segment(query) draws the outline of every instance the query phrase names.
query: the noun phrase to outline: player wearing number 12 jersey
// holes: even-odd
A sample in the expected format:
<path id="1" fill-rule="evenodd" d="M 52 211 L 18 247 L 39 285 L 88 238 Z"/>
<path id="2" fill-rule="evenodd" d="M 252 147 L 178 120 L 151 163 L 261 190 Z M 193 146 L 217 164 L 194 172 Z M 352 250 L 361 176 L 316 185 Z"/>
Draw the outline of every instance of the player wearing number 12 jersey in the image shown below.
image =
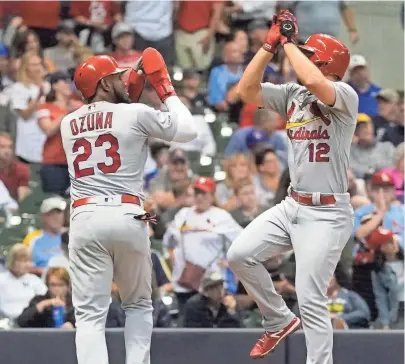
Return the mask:
<path id="1" fill-rule="evenodd" d="M 292 182 L 286 199 L 254 220 L 233 243 L 228 252 L 229 265 L 241 281 L 250 295 L 254 297 L 263 316 L 264 335 L 256 344 L 249 355 L 254 358 L 261 358 L 275 349 L 282 340 L 299 328 L 302 321 L 307 347 L 307 364 L 333 364 L 332 353 L 333 340 L 331 320 L 327 306 L 326 290 L 342 251 L 350 236 L 353 226 L 353 212 L 349 202 L 347 170 L 349 162 L 350 147 L 355 128 L 358 103 L 358 97 L 352 88 L 341 81 L 349 63 L 349 52 L 345 45 L 335 38 L 324 34 L 314 34 L 301 46 L 296 45 L 297 26 L 295 17 L 285 10 L 274 18 L 264 44 L 247 67 L 239 84 L 239 93 L 244 102 L 252 102 L 261 107 L 271 108 L 287 119 L 286 129 L 289 141 L 288 162 Z M 281 297 L 275 290 L 271 278 L 262 263 L 270 258 L 290 249 L 295 251 L 296 271 L 295 285 L 301 316 L 301 320 L 290 311 Z M 270 83 L 261 84 L 264 70 L 281 44 L 301 84 L 274 85 Z"/>
<path id="2" fill-rule="evenodd" d="M 154 219 L 143 210 L 143 171 L 147 156 L 148 137 L 158 138 L 166 141 L 187 142 L 193 140 L 197 134 L 192 116 L 176 95 L 170 80 L 164 60 L 156 50 L 149 48 L 144 51 L 140 62 L 135 69 L 119 69 L 114 58 L 107 56 L 91 57 L 77 68 L 74 79 L 77 88 L 87 104 L 63 118 L 61 125 L 62 141 L 67 158 L 71 184 L 71 195 L 72 203 L 70 229 L 69 260 L 72 285 L 72 296 L 76 319 L 76 347 L 78 364 L 109 364 L 104 333 L 107 314 L 109 308 L 112 279 L 118 284 L 123 309 L 126 315 L 125 336 L 126 364 L 146 364 L 150 362 L 150 344 L 153 324 L 152 317 L 151 287 L 152 269 L 147 223 Z M 136 103 L 142 91 L 146 78 L 169 111 L 161 112 L 142 104 Z"/>

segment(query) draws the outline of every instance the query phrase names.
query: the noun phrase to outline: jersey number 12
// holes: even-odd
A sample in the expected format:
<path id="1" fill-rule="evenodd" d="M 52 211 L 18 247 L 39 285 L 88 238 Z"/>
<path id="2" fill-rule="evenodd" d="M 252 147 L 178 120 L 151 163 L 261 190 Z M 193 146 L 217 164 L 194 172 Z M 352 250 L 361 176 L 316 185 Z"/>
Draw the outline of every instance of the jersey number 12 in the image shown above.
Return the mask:
<path id="1" fill-rule="evenodd" d="M 121 160 L 119 152 L 118 154 L 119 144 L 117 138 L 110 133 L 106 133 L 99 136 L 96 140 L 94 145 L 96 148 L 103 147 L 105 143 L 109 143 L 110 147 L 105 150 L 105 156 L 111 158 L 112 163 L 106 164 L 105 162 L 101 162 L 97 163 L 97 167 L 102 173 L 107 174 L 116 172 L 121 166 Z M 84 162 L 88 160 L 92 153 L 92 145 L 86 138 L 82 138 L 75 141 L 73 145 L 73 152 L 77 153 L 81 147 L 83 149 L 82 153 L 78 154 L 74 160 L 73 163 L 75 174 L 75 178 L 80 178 L 88 176 L 94 175 L 95 171 L 95 167 L 80 168 L 79 163 Z"/>
<path id="2" fill-rule="evenodd" d="M 329 162 L 329 157 L 326 155 L 329 153 L 330 149 L 329 145 L 326 143 L 319 143 L 315 145 L 315 143 L 312 143 L 308 145 L 309 153 L 309 162 Z"/>

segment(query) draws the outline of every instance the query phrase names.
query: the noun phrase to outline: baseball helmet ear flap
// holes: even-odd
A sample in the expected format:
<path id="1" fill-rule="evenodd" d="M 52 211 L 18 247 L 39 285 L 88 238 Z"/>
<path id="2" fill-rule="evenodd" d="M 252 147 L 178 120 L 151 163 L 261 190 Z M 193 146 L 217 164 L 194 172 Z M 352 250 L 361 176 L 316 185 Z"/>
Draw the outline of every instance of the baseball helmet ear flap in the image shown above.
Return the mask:
<path id="1" fill-rule="evenodd" d="M 132 102 L 138 102 L 141 95 L 143 91 L 145 84 L 145 76 L 141 70 L 136 71 L 131 68 L 124 72 L 122 76 L 122 80 L 124 83 L 130 98 Z"/>

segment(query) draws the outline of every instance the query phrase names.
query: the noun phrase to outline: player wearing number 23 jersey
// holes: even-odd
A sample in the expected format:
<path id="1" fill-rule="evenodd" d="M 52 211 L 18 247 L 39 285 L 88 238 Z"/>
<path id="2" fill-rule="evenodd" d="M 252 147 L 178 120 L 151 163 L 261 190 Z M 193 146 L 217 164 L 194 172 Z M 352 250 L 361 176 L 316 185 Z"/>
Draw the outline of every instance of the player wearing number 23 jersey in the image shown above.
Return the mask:
<path id="1" fill-rule="evenodd" d="M 127 364 L 149 364 L 151 338 L 153 325 L 151 292 L 152 266 L 148 226 L 155 219 L 144 211 L 143 173 L 146 160 L 149 138 L 157 138 L 169 142 L 189 142 L 198 135 L 191 113 L 177 96 L 171 82 L 165 62 L 159 52 L 152 48 L 147 48 L 135 68 L 121 69 L 111 56 L 94 56 L 82 63 L 75 71 L 74 81 L 86 104 L 72 113 L 65 116 L 61 123 L 62 141 L 67 160 L 71 184 L 71 209 L 69 239 L 69 265 L 76 322 L 76 351 L 78 364 L 109 364 L 104 330 L 109 307 L 112 281 L 117 284 L 126 319 L 124 337 Z M 146 79 L 167 108 L 167 112 L 158 111 L 137 102 Z"/>

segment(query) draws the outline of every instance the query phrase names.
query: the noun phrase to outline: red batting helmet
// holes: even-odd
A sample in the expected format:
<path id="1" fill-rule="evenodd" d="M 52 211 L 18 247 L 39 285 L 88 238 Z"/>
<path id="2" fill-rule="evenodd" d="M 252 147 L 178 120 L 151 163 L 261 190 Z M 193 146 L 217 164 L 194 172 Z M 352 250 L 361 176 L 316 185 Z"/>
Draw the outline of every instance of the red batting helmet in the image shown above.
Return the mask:
<path id="1" fill-rule="evenodd" d="M 77 88 L 85 99 L 92 97 L 95 93 L 99 82 L 105 77 L 113 74 L 122 73 L 126 73 L 122 79 L 130 95 L 132 101 L 137 102 L 142 92 L 145 80 L 144 76 L 137 73 L 131 68 L 119 68 L 117 62 L 113 57 L 105 55 L 91 57 L 78 66 L 75 72 L 74 78 L 74 82 Z"/>
<path id="2" fill-rule="evenodd" d="M 350 61 L 350 53 L 347 47 L 340 41 L 334 37 L 324 34 L 314 34 L 308 38 L 304 45 L 300 45 L 298 46 L 308 57 L 320 70 L 325 76 L 332 75 L 336 76 L 341 80 L 343 78 Z"/>

